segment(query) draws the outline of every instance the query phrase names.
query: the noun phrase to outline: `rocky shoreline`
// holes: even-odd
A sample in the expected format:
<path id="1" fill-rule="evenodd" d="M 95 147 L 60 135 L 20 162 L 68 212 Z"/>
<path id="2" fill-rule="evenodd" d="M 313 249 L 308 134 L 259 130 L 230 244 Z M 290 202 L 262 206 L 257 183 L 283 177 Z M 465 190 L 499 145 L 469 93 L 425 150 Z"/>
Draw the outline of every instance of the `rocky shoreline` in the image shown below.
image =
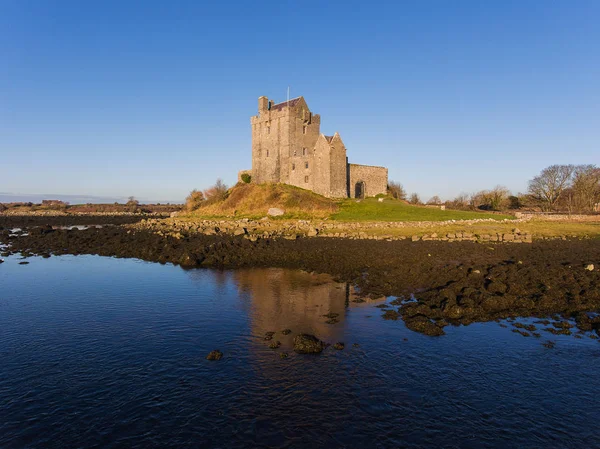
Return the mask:
<path id="1" fill-rule="evenodd" d="M 528 245 L 493 245 L 477 244 L 471 241 L 448 244 L 444 242 L 403 240 L 385 241 L 339 238 L 266 238 L 248 239 L 246 233 L 235 236 L 220 232 L 210 235 L 198 232 L 189 232 L 176 236 L 147 229 L 147 223 L 80 230 L 55 229 L 51 226 L 34 227 L 16 235 L 7 229 L 0 230 L 0 243 L 10 246 L 3 254 L 20 253 L 26 257 L 31 255 L 94 254 L 105 256 L 135 258 L 156 262 L 178 264 L 185 268 L 202 267 L 236 268 L 241 267 L 274 267 L 291 268 L 331 274 L 336 280 L 356 285 L 365 297 L 396 296 L 382 311 L 386 319 L 402 319 L 410 329 L 430 335 L 442 335 L 447 325 L 466 325 L 474 322 L 533 316 L 542 317 L 557 315 L 583 331 L 593 331 L 600 335 L 600 317 L 588 313 L 600 311 L 600 239 L 536 241 Z"/>

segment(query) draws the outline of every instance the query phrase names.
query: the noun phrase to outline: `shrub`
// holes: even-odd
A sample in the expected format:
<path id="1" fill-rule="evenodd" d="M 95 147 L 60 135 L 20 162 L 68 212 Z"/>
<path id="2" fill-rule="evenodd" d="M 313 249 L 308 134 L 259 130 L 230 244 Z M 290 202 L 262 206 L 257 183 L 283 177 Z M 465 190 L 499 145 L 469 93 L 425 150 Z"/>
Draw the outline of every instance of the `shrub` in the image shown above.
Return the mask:
<path id="1" fill-rule="evenodd" d="M 250 183 L 252 178 L 250 177 L 252 176 L 247 173 L 243 173 L 241 176 L 241 180 L 245 183 L 248 184 Z"/>
<path id="2" fill-rule="evenodd" d="M 203 192 L 195 189 L 194 188 L 186 198 L 186 210 L 191 211 L 198 209 L 205 200 Z"/>
<path id="3" fill-rule="evenodd" d="M 388 185 L 388 192 L 393 198 L 402 200 L 406 200 L 407 196 L 407 194 L 401 183 L 392 181 L 390 181 Z"/>

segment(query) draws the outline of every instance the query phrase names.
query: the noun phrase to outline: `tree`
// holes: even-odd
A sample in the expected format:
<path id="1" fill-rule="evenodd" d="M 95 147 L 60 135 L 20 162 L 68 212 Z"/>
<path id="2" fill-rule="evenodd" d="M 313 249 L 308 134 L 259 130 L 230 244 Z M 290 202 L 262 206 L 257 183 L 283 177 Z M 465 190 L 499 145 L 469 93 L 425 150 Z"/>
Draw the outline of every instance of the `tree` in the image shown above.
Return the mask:
<path id="1" fill-rule="evenodd" d="M 461 193 L 451 201 L 447 203 L 447 207 L 454 209 L 467 209 L 469 208 L 470 200 L 469 196 L 465 193 Z"/>
<path id="2" fill-rule="evenodd" d="M 213 186 L 203 191 L 203 193 L 206 200 L 212 203 L 225 199 L 227 195 L 228 186 L 219 178 L 218 178 Z"/>
<path id="3" fill-rule="evenodd" d="M 195 189 L 194 188 L 186 198 L 186 207 L 188 211 L 192 211 L 198 209 L 205 200 L 203 192 Z"/>
<path id="4" fill-rule="evenodd" d="M 247 184 L 251 182 L 251 175 L 247 173 L 243 173 L 240 178 L 241 178 L 242 181 Z"/>
<path id="5" fill-rule="evenodd" d="M 417 205 L 418 205 L 422 204 L 419 195 L 416 193 L 412 193 L 409 200 L 410 204 Z"/>
<path id="6" fill-rule="evenodd" d="M 130 196 L 126 204 L 127 208 L 130 212 L 135 212 L 138 210 L 139 202 L 134 196 Z"/>
<path id="7" fill-rule="evenodd" d="M 407 194 L 401 183 L 392 181 L 391 180 L 388 184 L 388 192 L 393 198 L 402 200 L 406 200 L 407 196 Z"/>
<path id="8" fill-rule="evenodd" d="M 429 205 L 441 205 L 442 203 L 441 198 L 440 200 L 439 196 L 436 195 L 429 199 L 430 200 L 426 203 Z"/>
<path id="9" fill-rule="evenodd" d="M 571 178 L 575 168 L 573 165 L 553 165 L 544 169 L 540 174 L 529 181 L 528 192 L 533 199 L 540 204 L 543 210 L 553 210 L 563 191 L 569 186 Z"/>
<path id="10" fill-rule="evenodd" d="M 600 169 L 594 165 L 579 165 L 574 168 L 572 186 L 572 198 L 575 208 L 580 211 L 586 211 L 590 212 L 594 210 L 594 205 L 600 201 Z"/>
<path id="11" fill-rule="evenodd" d="M 487 191 L 485 196 L 486 202 L 491 210 L 497 211 L 502 209 L 506 205 L 510 191 L 506 187 L 500 186 L 496 186 L 493 190 Z"/>
<path id="12" fill-rule="evenodd" d="M 139 205 L 139 201 L 133 196 L 129 196 L 131 197 L 128 197 L 128 201 L 127 201 L 126 205 L 130 206 L 135 205 L 133 206 L 137 206 Z"/>

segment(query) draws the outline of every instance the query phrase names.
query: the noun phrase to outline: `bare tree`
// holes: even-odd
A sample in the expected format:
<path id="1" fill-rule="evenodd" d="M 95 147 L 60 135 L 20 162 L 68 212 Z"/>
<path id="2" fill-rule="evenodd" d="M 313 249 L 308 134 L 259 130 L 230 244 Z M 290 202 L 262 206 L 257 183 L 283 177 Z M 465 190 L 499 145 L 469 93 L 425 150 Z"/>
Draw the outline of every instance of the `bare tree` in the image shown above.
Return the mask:
<path id="1" fill-rule="evenodd" d="M 126 205 L 131 206 L 137 206 L 139 205 L 139 201 L 133 196 L 129 196 L 131 197 L 128 197 L 128 201 L 127 201 Z"/>
<path id="2" fill-rule="evenodd" d="M 203 192 L 205 199 L 211 203 L 225 199 L 227 193 L 228 187 L 219 177 L 213 186 L 207 189 Z"/>
<path id="3" fill-rule="evenodd" d="M 416 193 L 412 193 L 409 200 L 410 204 L 417 205 L 418 205 L 422 204 L 419 195 Z"/>
<path id="4" fill-rule="evenodd" d="M 428 200 L 427 204 L 430 205 L 441 205 L 442 203 L 441 198 L 440 200 L 439 196 L 436 195 L 434 196 Z"/>
<path id="5" fill-rule="evenodd" d="M 600 201 L 600 169 L 594 165 L 579 165 L 575 167 L 573 174 L 572 191 L 572 199 L 576 208 L 581 211 L 593 211 L 594 205 Z"/>
<path id="6" fill-rule="evenodd" d="M 553 210 L 565 188 L 569 186 L 570 180 L 575 168 L 573 165 L 553 165 L 544 169 L 539 175 L 532 179 L 529 183 L 528 191 L 532 198 L 539 203 L 544 210 Z"/>
<path id="7" fill-rule="evenodd" d="M 393 198 L 402 200 L 406 200 L 407 196 L 407 194 L 402 184 L 398 182 L 390 181 L 388 184 L 388 190 L 389 194 L 391 194 Z"/>
<path id="8" fill-rule="evenodd" d="M 465 193 L 461 193 L 451 201 L 447 202 L 446 204 L 449 208 L 461 210 L 468 209 L 470 200 L 469 195 Z"/>

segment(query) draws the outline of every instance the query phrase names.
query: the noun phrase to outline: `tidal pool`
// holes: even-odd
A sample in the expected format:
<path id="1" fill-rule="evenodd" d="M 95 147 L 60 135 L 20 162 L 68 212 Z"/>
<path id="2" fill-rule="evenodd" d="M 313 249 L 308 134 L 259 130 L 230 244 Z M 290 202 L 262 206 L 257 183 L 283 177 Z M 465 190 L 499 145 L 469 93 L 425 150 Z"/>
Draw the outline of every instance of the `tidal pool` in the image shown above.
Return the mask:
<path id="1" fill-rule="evenodd" d="M 10 255 L 0 267 L 0 448 L 136 447 L 309 448 L 431 447 L 462 448 L 548 447 L 573 448 L 599 447 L 600 344 L 596 340 L 544 335 L 557 343 L 553 348 L 544 347 L 540 339 L 525 338 L 493 322 L 446 328 L 447 336 L 430 337 L 407 330 L 402 321 L 384 321 L 379 306 L 386 298 L 359 303 L 351 285 L 334 282 L 329 276 L 282 269 L 194 270 L 133 260 L 86 256 L 29 258 L 30 265 L 19 265 L 20 257 Z M 299 333 L 312 333 L 328 343 L 345 342 L 345 350 L 329 348 L 319 355 L 294 354 L 291 340 Z M 275 330 L 273 339 L 283 343 L 279 349 L 270 349 L 264 335 Z M 217 348 L 225 354 L 220 361 L 207 361 L 206 354 Z M 327 313 L 338 313 L 337 323 L 327 325 Z M 280 332 L 287 327 L 293 331 L 287 336 Z"/>

